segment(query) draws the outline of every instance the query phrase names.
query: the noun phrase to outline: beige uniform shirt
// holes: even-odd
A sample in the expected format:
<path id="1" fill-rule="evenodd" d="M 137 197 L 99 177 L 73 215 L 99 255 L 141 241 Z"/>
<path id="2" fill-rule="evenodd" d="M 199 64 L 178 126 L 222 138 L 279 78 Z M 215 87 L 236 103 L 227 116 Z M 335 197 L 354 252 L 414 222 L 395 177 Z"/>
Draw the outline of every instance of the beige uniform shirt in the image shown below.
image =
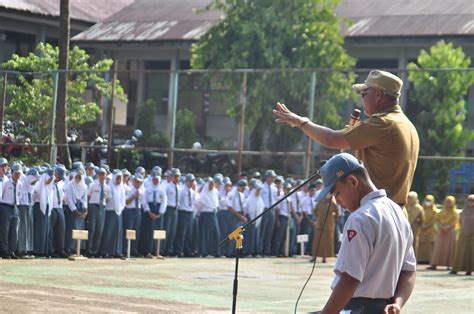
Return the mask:
<path id="1" fill-rule="evenodd" d="M 358 123 L 354 126 L 344 130 L 344 137 L 349 144 L 352 150 L 354 150 L 358 159 L 362 160 L 374 184 L 380 189 L 386 189 L 389 198 L 400 205 L 405 204 L 412 182 L 417 163 L 419 151 L 419 138 L 416 130 L 414 126 L 411 122 L 403 113 L 399 105 L 395 105 L 373 115 L 367 119 Z"/>

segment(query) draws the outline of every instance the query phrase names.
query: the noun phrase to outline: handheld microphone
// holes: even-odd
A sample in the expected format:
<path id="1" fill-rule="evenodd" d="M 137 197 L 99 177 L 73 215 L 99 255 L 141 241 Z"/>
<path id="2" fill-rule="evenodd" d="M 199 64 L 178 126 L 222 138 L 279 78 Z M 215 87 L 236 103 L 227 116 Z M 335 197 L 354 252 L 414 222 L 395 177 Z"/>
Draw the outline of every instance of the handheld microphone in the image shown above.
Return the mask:
<path id="1" fill-rule="evenodd" d="M 361 112 L 358 108 L 354 109 L 350 117 L 349 126 L 353 126 L 360 120 L 360 116 Z"/>

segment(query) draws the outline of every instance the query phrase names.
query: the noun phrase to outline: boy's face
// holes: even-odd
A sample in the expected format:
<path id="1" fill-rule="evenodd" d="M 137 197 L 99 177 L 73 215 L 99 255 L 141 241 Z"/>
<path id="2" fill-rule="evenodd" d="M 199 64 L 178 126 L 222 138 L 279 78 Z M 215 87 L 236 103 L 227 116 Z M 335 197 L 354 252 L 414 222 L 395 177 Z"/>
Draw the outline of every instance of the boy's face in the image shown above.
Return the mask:
<path id="1" fill-rule="evenodd" d="M 104 183 L 105 182 L 106 174 L 104 173 L 99 173 L 97 176 L 98 179 L 100 183 Z"/>
<path id="2" fill-rule="evenodd" d="M 135 180 L 134 179 L 133 184 L 136 189 L 139 189 L 141 187 L 142 183 L 143 182 L 139 180 Z"/>
<path id="3" fill-rule="evenodd" d="M 359 190 L 360 186 L 360 182 L 355 176 L 349 175 L 346 179 L 341 181 L 337 181 L 330 193 L 332 194 L 338 204 L 345 208 L 351 212 L 355 211 L 360 205 L 361 196 L 361 192 Z"/>

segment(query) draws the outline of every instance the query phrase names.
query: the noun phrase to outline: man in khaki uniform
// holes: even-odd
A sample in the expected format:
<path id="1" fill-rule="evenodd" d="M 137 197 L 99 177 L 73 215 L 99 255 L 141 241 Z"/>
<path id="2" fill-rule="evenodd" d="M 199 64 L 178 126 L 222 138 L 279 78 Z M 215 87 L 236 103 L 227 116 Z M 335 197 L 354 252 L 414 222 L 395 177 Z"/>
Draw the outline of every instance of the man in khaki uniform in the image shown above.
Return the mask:
<path id="1" fill-rule="evenodd" d="M 283 104 L 277 103 L 276 109 L 272 112 L 278 117 L 276 121 L 280 123 L 286 123 L 294 127 L 298 127 L 312 139 L 324 146 L 335 149 L 350 149 L 354 150 L 358 159 L 362 160 L 376 186 L 380 189 L 385 189 L 392 200 L 402 206 L 406 203 L 407 196 L 411 186 L 416 167 L 419 150 L 419 139 L 416 129 L 407 117 L 403 113 L 399 104 L 400 91 L 403 83 L 401 79 L 387 71 L 375 70 L 370 72 L 364 84 L 353 84 L 353 89 L 363 96 L 365 114 L 368 118 L 342 130 L 333 130 L 311 122 L 308 118 L 299 116 L 293 113 Z"/>

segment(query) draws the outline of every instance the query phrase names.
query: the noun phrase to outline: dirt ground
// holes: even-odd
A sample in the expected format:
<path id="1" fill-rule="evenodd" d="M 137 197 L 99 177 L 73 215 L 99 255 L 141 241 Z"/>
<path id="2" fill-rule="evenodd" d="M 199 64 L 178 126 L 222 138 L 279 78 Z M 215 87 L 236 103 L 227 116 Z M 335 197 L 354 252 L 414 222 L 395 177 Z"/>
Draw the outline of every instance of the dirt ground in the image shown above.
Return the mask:
<path id="1" fill-rule="evenodd" d="M 142 312 L 191 312 L 198 313 L 229 312 L 231 308 L 234 265 L 234 259 L 218 258 L 182 259 L 171 258 L 164 260 L 139 259 L 127 261 L 104 259 L 96 259 L 84 261 L 50 260 L 41 259 L 12 261 L 0 259 L 0 313 L 77 312 Z M 312 266 L 307 259 L 293 258 L 247 258 L 241 260 L 237 309 L 241 312 L 289 313 L 294 311 L 295 302 Z M 414 294 L 404 309 L 403 313 L 474 313 L 474 278 L 462 275 L 451 276 L 445 270 L 425 271 L 426 266 L 420 265 Z M 327 264 L 317 264 L 315 272 L 305 291 L 298 307 L 300 313 L 321 309 L 329 295 L 334 259 L 330 259 Z"/>

